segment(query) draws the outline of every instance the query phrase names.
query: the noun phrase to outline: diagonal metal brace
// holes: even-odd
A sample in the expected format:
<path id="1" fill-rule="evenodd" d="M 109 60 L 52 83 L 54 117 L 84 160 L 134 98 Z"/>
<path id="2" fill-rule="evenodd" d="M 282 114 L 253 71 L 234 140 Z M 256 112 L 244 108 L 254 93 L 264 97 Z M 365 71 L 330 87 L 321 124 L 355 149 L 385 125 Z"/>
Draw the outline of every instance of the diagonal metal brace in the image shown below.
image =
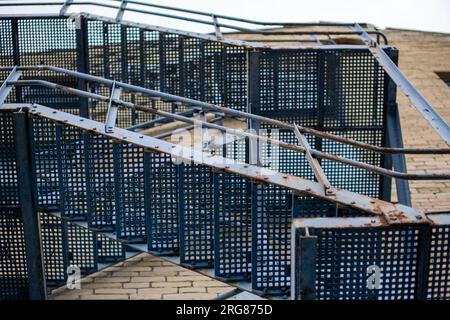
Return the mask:
<path id="1" fill-rule="evenodd" d="M 311 147 L 304 135 L 300 131 L 297 125 L 294 123 L 294 131 L 297 138 L 301 146 L 305 149 L 306 153 L 305 154 L 310 166 L 313 170 L 318 182 L 322 185 L 323 189 L 324 189 L 325 195 L 333 195 L 334 193 L 330 183 L 327 178 L 318 160 L 312 156 L 311 151 Z"/>
<path id="2" fill-rule="evenodd" d="M 450 127 L 445 120 L 429 103 L 403 74 L 396 65 L 384 51 L 380 45 L 370 37 L 368 33 L 358 24 L 351 28 L 355 31 L 360 32 L 360 36 L 367 46 L 369 50 L 388 75 L 398 86 L 410 101 L 413 107 L 417 109 L 433 128 L 442 139 L 450 146 Z"/>
<path id="3" fill-rule="evenodd" d="M 106 114 L 105 131 L 109 133 L 110 133 L 114 132 L 114 128 L 116 125 L 117 116 L 118 112 L 118 106 L 115 102 L 115 101 L 120 99 L 120 96 L 122 92 L 122 88 L 116 86 L 115 82 L 113 82 L 111 90 L 110 101 L 109 99 L 108 107 L 107 116 Z"/>
<path id="4" fill-rule="evenodd" d="M 10 93 L 13 87 L 13 85 L 8 83 L 10 82 L 17 81 L 20 77 L 22 73 L 22 71 L 18 71 L 16 66 L 14 67 L 10 74 L 9 74 L 7 78 L 3 83 L 0 88 L 0 107 L 3 105 L 6 99 Z"/>

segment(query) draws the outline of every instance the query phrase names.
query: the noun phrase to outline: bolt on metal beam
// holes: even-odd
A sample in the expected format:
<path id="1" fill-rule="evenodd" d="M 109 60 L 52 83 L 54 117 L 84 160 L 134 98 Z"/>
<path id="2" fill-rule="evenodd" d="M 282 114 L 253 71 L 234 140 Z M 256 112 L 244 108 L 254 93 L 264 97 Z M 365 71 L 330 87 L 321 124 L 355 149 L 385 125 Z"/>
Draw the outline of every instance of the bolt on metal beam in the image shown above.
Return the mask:
<path id="1" fill-rule="evenodd" d="M 204 127 L 223 131 L 234 134 L 238 136 L 243 136 L 262 141 L 298 152 L 305 153 L 305 148 L 276 140 L 238 130 L 236 130 L 214 124 L 177 115 L 173 113 L 161 111 L 155 108 L 144 107 L 117 99 L 115 103 L 120 106 L 154 114 L 167 118 L 181 121 Z M 333 161 L 360 168 L 379 174 L 400 179 L 415 180 L 450 180 L 450 173 L 439 174 L 437 173 L 424 173 L 410 174 L 391 170 L 364 163 L 354 160 L 323 152 L 314 149 L 310 149 L 310 154 L 317 158 L 327 159 Z M 101 101 L 110 102 L 111 98 L 73 88 L 67 87 L 43 80 L 21 80 L 23 81 L 8 82 L 18 85 L 40 85 L 55 89 L 61 90 L 68 93 Z"/>
<path id="2" fill-rule="evenodd" d="M 117 81 L 116 85 L 126 90 L 138 92 L 170 102 L 176 101 L 191 107 L 197 107 L 204 110 L 221 112 L 228 115 L 236 117 L 240 117 L 274 125 L 283 128 L 294 131 L 293 124 L 253 114 L 216 105 L 153 90 Z M 374 151 L 380 153 L 420 154 L 450 154 L 450 148 L 389 148 L 376 146 L 329 133 L 306 127 L 298 126 L 299 130 L 303 133 L 309 134 L 326 139 L 351 145 L 368 150 Z M 110 87 L 114 81 L 112 80 L 57 67 L 49 66 L 19 66 L 18 70 L 47 70 L 65 74 L 90 81 L 100 83 Z M 0 70 L 11 70 L 12 67 L 0 67 Z"/>
<path id="3" fill-rule="evenodd" d="M 115 140 L 131 143 L 149 150 L 165 153 L 183 161 L 192 162 L 210 167 L 214 169 L 228 173 L 232 173 L 249 178 L 255 181 L 284 187 L 298 193 L 312 196 L 368 212 L 378 216 L 390 216 L 393 224 L 414 223 L 422 223 L 424 218 L 423 211 L 402 205 L 391 203 L 342 189 L 335 189 L 335 194 L 332 198 L 325 196 L 321 184 L 302 178 L 283 174 L 277 171 L 243 163 L 235 160 L 198 151 L 151 137 L 142 135 L 120 128 L 116 128 L 113 133 L 106 132 L 104 124 L 96 121 L 84 118 L 40 105 L 35 104 L 30 106 L 31 115 L 38 118 L 44 118 L 106 136 Z"/>
<path id="4" fill-rule="evenodd" d="M 110 98 L 108 104 L 108 108 L 106 118 L 105 126 L 105 130 L 108 132 L 113 132 L 116 125 L 117 120 L 118 108 L 118 104 L 115 102 L 120 99 L 120 97 L 122 90 L 121 88 L 116 87 L 115 82 L 114 82 L 111 89 L 111 93 Z"/>

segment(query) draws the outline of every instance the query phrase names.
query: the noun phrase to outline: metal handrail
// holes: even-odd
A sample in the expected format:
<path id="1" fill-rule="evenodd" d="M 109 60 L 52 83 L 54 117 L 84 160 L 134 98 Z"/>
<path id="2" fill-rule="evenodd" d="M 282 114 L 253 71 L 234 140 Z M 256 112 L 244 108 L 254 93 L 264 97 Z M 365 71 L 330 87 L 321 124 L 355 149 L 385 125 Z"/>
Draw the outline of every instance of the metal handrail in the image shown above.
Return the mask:
<path id="1" fill-rule="evenodd" d="M 265 117 L 258 115 L 228 108 L 179 96 L 145 88 L 127 83 L 116 81 L 116 85 L 126 90 L 138 92 L 152 96 L 168 102 L 178 102 L 189 106 L 198 107 L 210 111 L 211 110 L 227 114 L 231 116 L 244 118 L 274 125 L 275 126 L 293 131 L 295 126 L 290 123 Z M 450 148 L 393 148 L 377 146 L 336 135 L 324 132 L 309 127 L 298 126 L 299 130 L 303 133 L 330 140 L 350 145 L 383 154 L 450 154 Z M 32 70 L 41 71 L 45 70 L 65 74 L 72 77 L 78 78 L 92 82 L 96 82 L 111 87 L 114 81 L 109 79 L 62 68 L 51 66 L 37 65 L 33 66 L 0 67 L 0 71 L 9 71 L 15 68 L 19 71 Z"/>
<path id="2" fill-rule="evenodd" d="M 246 28 L 226 23 L 222 23 L 213 21 L 209 21 L 177 15 L 134 8 L 118 5 L 101 3 L 94 1 L 87 1 L 69 2 L 65 1 L 43 2 L 22 2 L 13 3 L 0 3 L 0 6 L 63 6 L 65 14 L 68 6 L 83 5 L 95 6 L 112 9 L 116 9 L 120 12 L 127 11 L 152 15 L 179 20 L 225 28 L 247 33 L 267 35 L 308 35 L 312 34 L 321 35 L 356 35 L 361 36 L 362 32 L 357 30 L 339 31 L 316 31 L 312 30 L 294 31 L 275 31 Z M 284 26 L 295 27 L 318 26 L 353 27 L 357 24 L 354 23 L 281 23 L 256 21 L 217 14 L 211 14 L 203 12 L 166 6 L 158 5 L 150 3 L 142 3 L 138 1 L 133 1 L 123 0 L 125 1 L 108 0 L 116 2 L 138 4 L 144 6 L 159 8 L 175 11 L 219 18 L 232 21 L 247 23 L 263 26 Z M 369 30 L 367 33 L 375 35 L 382 38 L 386 46 L 388 43 L 388 39 L 382 32 Z"/>
<path id="3" fill-rule="evenodd" d="M 107 102 L 113 101 L 116 105 L 140 111 L 154 114 L 163 117 L 222 131 L 238 136 L 258 139 L 267 143 L 315 157 L 316 158 L 325 159 L 336 162 L 370 171 L 374 173 L 399 179 L 412 180 L 450 180 L 450 173 L 418 173 L 410 174 L 387 169 L 339 156 L 335 154 L 325 152 L 303 146 L 295 145 L 254 134 L 187 117 L 183 115 L 162 111 L 154 107 L 148 107 L 125 101 L 118 99 L 111 100 L 111 97 L 97 94 L 65 86 L 44 80 L 18 80 L 14 81 L 5 81 L 6 86 L 42 86 L 79 96 Z M 96 77 L 81 73 L 59 68 L 51 67 L 50 70 L 62 72 L 75 77 L 89 81 L 101 83 L 108 86 L 126 89 L 132 91 L 144 93 L 152 97 L 156 97 L 160 98 L 160 93 L 156 91 L 134 86 L 119 82 L 100 77 Z M 248 119 L 262 118 L 264 122 L 276 123 L 283 128 L 289 129 L 298 135 L 297 132 L 308 133 L 309 128 L 254 115 L 243 111 L 238 111 L 238 116 Z M 221 113 L 237 116 L 234 110 L 197 101 L 198 100 L 190 100 L 199 103 L 198 107 L 209 110 L 215 110 L 219 109 Z M 431 151 L 439 151 L 450 155 L 450 149 L 437 149 Z M 346 138 L 347 141 L 338 141 L 348 145 L 348 140 L 354 146 L 356 141 Z M 15 67 L 15 71 L 25 68 L 29 70 L 32 67 Z M 169 100 L 183 103 L 184 98 L 178 97 L 178 100 Z M 333 140 L 343 137 L 330 135 Z M 418 149 L 422 151 L 430 151 L 427 149 Z M 314 133 L 322 131 L 314 130 Z M 194 105 L 190 103 L 187 105 Z"/>

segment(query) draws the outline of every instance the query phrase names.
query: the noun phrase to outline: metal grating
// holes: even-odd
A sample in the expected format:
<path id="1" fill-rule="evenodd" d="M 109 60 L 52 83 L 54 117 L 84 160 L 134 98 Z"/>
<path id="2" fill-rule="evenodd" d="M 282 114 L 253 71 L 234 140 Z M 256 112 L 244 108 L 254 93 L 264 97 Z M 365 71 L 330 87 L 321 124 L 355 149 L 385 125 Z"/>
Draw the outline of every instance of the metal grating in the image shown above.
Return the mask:
<path id="1" fill-rule="evenodd" d="M 16 160 L 14 135 L 13 120 L 13 115 L 9 112 L 4 112 L 0 111 L 0 128 L 2 128 L 2 133 L 0 136 L 0 172 L 1 176 L 0 191 L 0 205 L 18 205 L 19 202 Z"/>
<path id="2" fill-rule="evenodd" d="M 149 208 L 147 211 L 148 227 L 148 248 L 153 251 L 169 253 L 176 253 L 179 249 L 179 234 L 178 211 L 178 169 L 172 160 L 171 156 L 166 154 L 160 153 L 148 152 L 146 155 L 149 169 L 147 175 L 147 180 L 146 185 L 149 190 L 145 192 Z"/>
<path id="3" fill-rule="evenodd" d="M 248 179 L 232 174 L 214 174 L 214 209 L 215 215 L 214 222 L 215 234 L 214 232 L 215 248 L 215 276 L 229 280 L 249 280 L 251 273 L 251 185 Z"/>
<path id="4" fill-rule="evenodd" d="M 87 220 L 88 191 L 87 171 L 88 136 L 78 129 L 70 126 L 57 126 L 57 130 L 61 131 L 60 138 L 61 142 L 59 146 L 61 150 L 59 155 L 61 163 L 60 178 L 59 177 L 60 184 L 61 212 L 63 216 L 69 217 L 76 219 Z"/>
<path id="5" fill-rule="evenodd" d="M 181 194 L 180 199 L 181 203 L 180 212 L 180 259 L 182 263 L 194 267 L 213 267 L 214 253 L 214 219 L 213 196 L 213 173 L 211 168 L 194 164 L 185 164 L 180 174 L 183 181 L 179 191 Z"/>
<path id="6" fill-rule="evenodd" d="M 369 171 L 358 168 L 346 166 L 326 159 L 322 161 L 322 168 L 332 184 L 337 187 L 363 194 L 376 198 L 381 197 L 380 182 L 381 179 L 379 175 Z M 322 145 L 323 151 L 327 152 L 350 159 L 360 161 L 365 163 L 379 166 L 382 162 L 382 155 L 378 153 L 358 148 L 348 145 L 341 144 L 328 140 L 323 140 Z M 330 132 L 359 141 L 381 146 L 384 133 L 378 130 L 357 130 L 359 131 L 337 132 Z"/>
<path id="7" fill-rule="evenodd" d="M 19 211 L 14 209 L 0 208 L 0 300 L 15 300 L 28 298 L 28 291 L 27 270 L 25 244 L 23 226 Z"/>
<path id="8" fill-rule="evenodd" d="M 253 183 L 252 188 L 252 277 L 252 285 L 253 289 L 264 292 L 277 294 L 289 292 L 290 282 L 290 227 L 292 212 L 292 191 L 279 187 L 269 185 Z"/>
<path id="9" fill-rule="evenodd" d="M 95 236 L 92 232 L 79 226 L 66 222 L 64 225 L 66 236 L 68 255 L 68 266 L 76 266 L 80 268 L 82 274 L 91 272 L 97 270 L 97 244 Z"/>
<path id="10" fill-rule="evenodd" d="M 42 247 L 46 277 L 47 285 L 50 286 L 56 286 L 66 280 L 66 264 L 67 260 L 65 258 L 67 250 L 67 244 L 64 240 L 66 235 L 64 232 L 63 222 L 58 218 L 49 214 L 44 213 L 40 213 L 42 243 Z"/>
<path id="11" fill-rule="evenodd" d="M 114 147 L 115 190 L 116 225 L 118 238 L 134 242 L 147 242 L 146 232 L 144 176 L 144 152 L 143 148 L 129 144 L 120 144 L 116 143 Z"/>
<path id="12" fill-rule="evenodd" d="M 18 49 L 19 65 L 51 65 L 73 70 L 77 70 L 77 54 L 76 29 L 73 21 L 63 18 L 37 18 L 33 19 L 17 19 L 17 35 Z M 28 86 L 20 89 L 21 98 L 23 102 L 36 103 L 41 103 L 54 108 L 77 114 L 79 114 L 79 98 L 64 92 L 55 91 L 47 88 Z M 76 86 L 76 82 L 71 77 L 48 71 L 39 72 L 31 71 L 25 71 L 23 78 L 39 77 L 43 79 L 51 80 L 67 86 Z"/>
<path id="13" fill-rule="evenodd" d="M 114 230 L 116 221 L 115 212 L 115 201 L 114 167 L 113 144 L 111 140 L 103 136 L 90 134 L 88 138 L 90 147 L 88 151 L 87 159 L 89 176 L 89 189 L 88 194 L 89 220 L 90 226 L 96 229 L 109 230 Z"/>
<path id="14" fill-rule="evenodd" d="M 318 257 L 316 263 L 316 298 L 320 300 L 393 300 L 414 299 L 416 287 L 419 229 L 414 227 L 392 227 L 388 228 L 379 228 L 325 229 L 314 229 L 310 231 L 312 235 L 318 236 Z M 376 266 L 380 268 L 380 289 L 367 289 L 367 280 L 370 275 L 367 270 L 371 266 Z"/>
<path id="15" fill-rule="evenodd" d="M 428 283 L 427 299 L 436 300 L 446 300 L 450 299 L 450 289 L 449 285 L 450 277 L 450 267 L 449 263 L 450 249 L 449 243 L 450 237 L 450 226 L 441 226 L 432 228 L 432 232 L 430 250 L 429 270 Z"/>
<path id="16" fill-rule="evenodd" d="M 60 184 L 59 177 L 61 163 L 58 159 L 60 150 L 61 127 L 50 121 L 45 119 L 32 119 L 32 136 L 33 160 L 37 192 L 37 201 L 39 206 L 43 208 L 59 208 L 60 204 Z"/>
<path id="17" fill-rule="evenodd" d="M 97 245 L 96 243 L 97 249 L 97 257 L 98 263 L 109 263 L 119 261 L 125 259 L 125 246 L 120 243 L 109 238 L 101 234 L 97 234 L 96 237 Z"/>

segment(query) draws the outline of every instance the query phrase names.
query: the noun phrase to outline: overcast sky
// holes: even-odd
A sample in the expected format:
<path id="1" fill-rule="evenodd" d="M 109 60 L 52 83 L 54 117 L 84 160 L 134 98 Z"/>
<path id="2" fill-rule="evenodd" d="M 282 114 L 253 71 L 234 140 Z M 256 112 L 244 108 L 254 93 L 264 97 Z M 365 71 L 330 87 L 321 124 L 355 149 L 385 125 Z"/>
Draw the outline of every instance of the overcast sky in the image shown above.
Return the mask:
<path id="1" fill-rule="evenodd" d="M 306 1 L 300 0 L 150 0 L 149 2 L 229 15 L 258 20 L 299 22 L 322 21 L 357 22 L 369 22 L 381 28 L 389 27 L 443 32 L 450 33 L 450 0 L 347 0 L 343 1 L 331 0 L 310 0 Z M 149 24 L 163 24 L 168 27 L 190 29 L 190 31 L 213 31 L 209 28 L 201 28 L 181 22 L 172 21 L 127 14 L 125 19 L 137 19 Z M 109 15 L 114 15 L 115 11 L 101 10 L 97 8 L 94 13 Z"/>

